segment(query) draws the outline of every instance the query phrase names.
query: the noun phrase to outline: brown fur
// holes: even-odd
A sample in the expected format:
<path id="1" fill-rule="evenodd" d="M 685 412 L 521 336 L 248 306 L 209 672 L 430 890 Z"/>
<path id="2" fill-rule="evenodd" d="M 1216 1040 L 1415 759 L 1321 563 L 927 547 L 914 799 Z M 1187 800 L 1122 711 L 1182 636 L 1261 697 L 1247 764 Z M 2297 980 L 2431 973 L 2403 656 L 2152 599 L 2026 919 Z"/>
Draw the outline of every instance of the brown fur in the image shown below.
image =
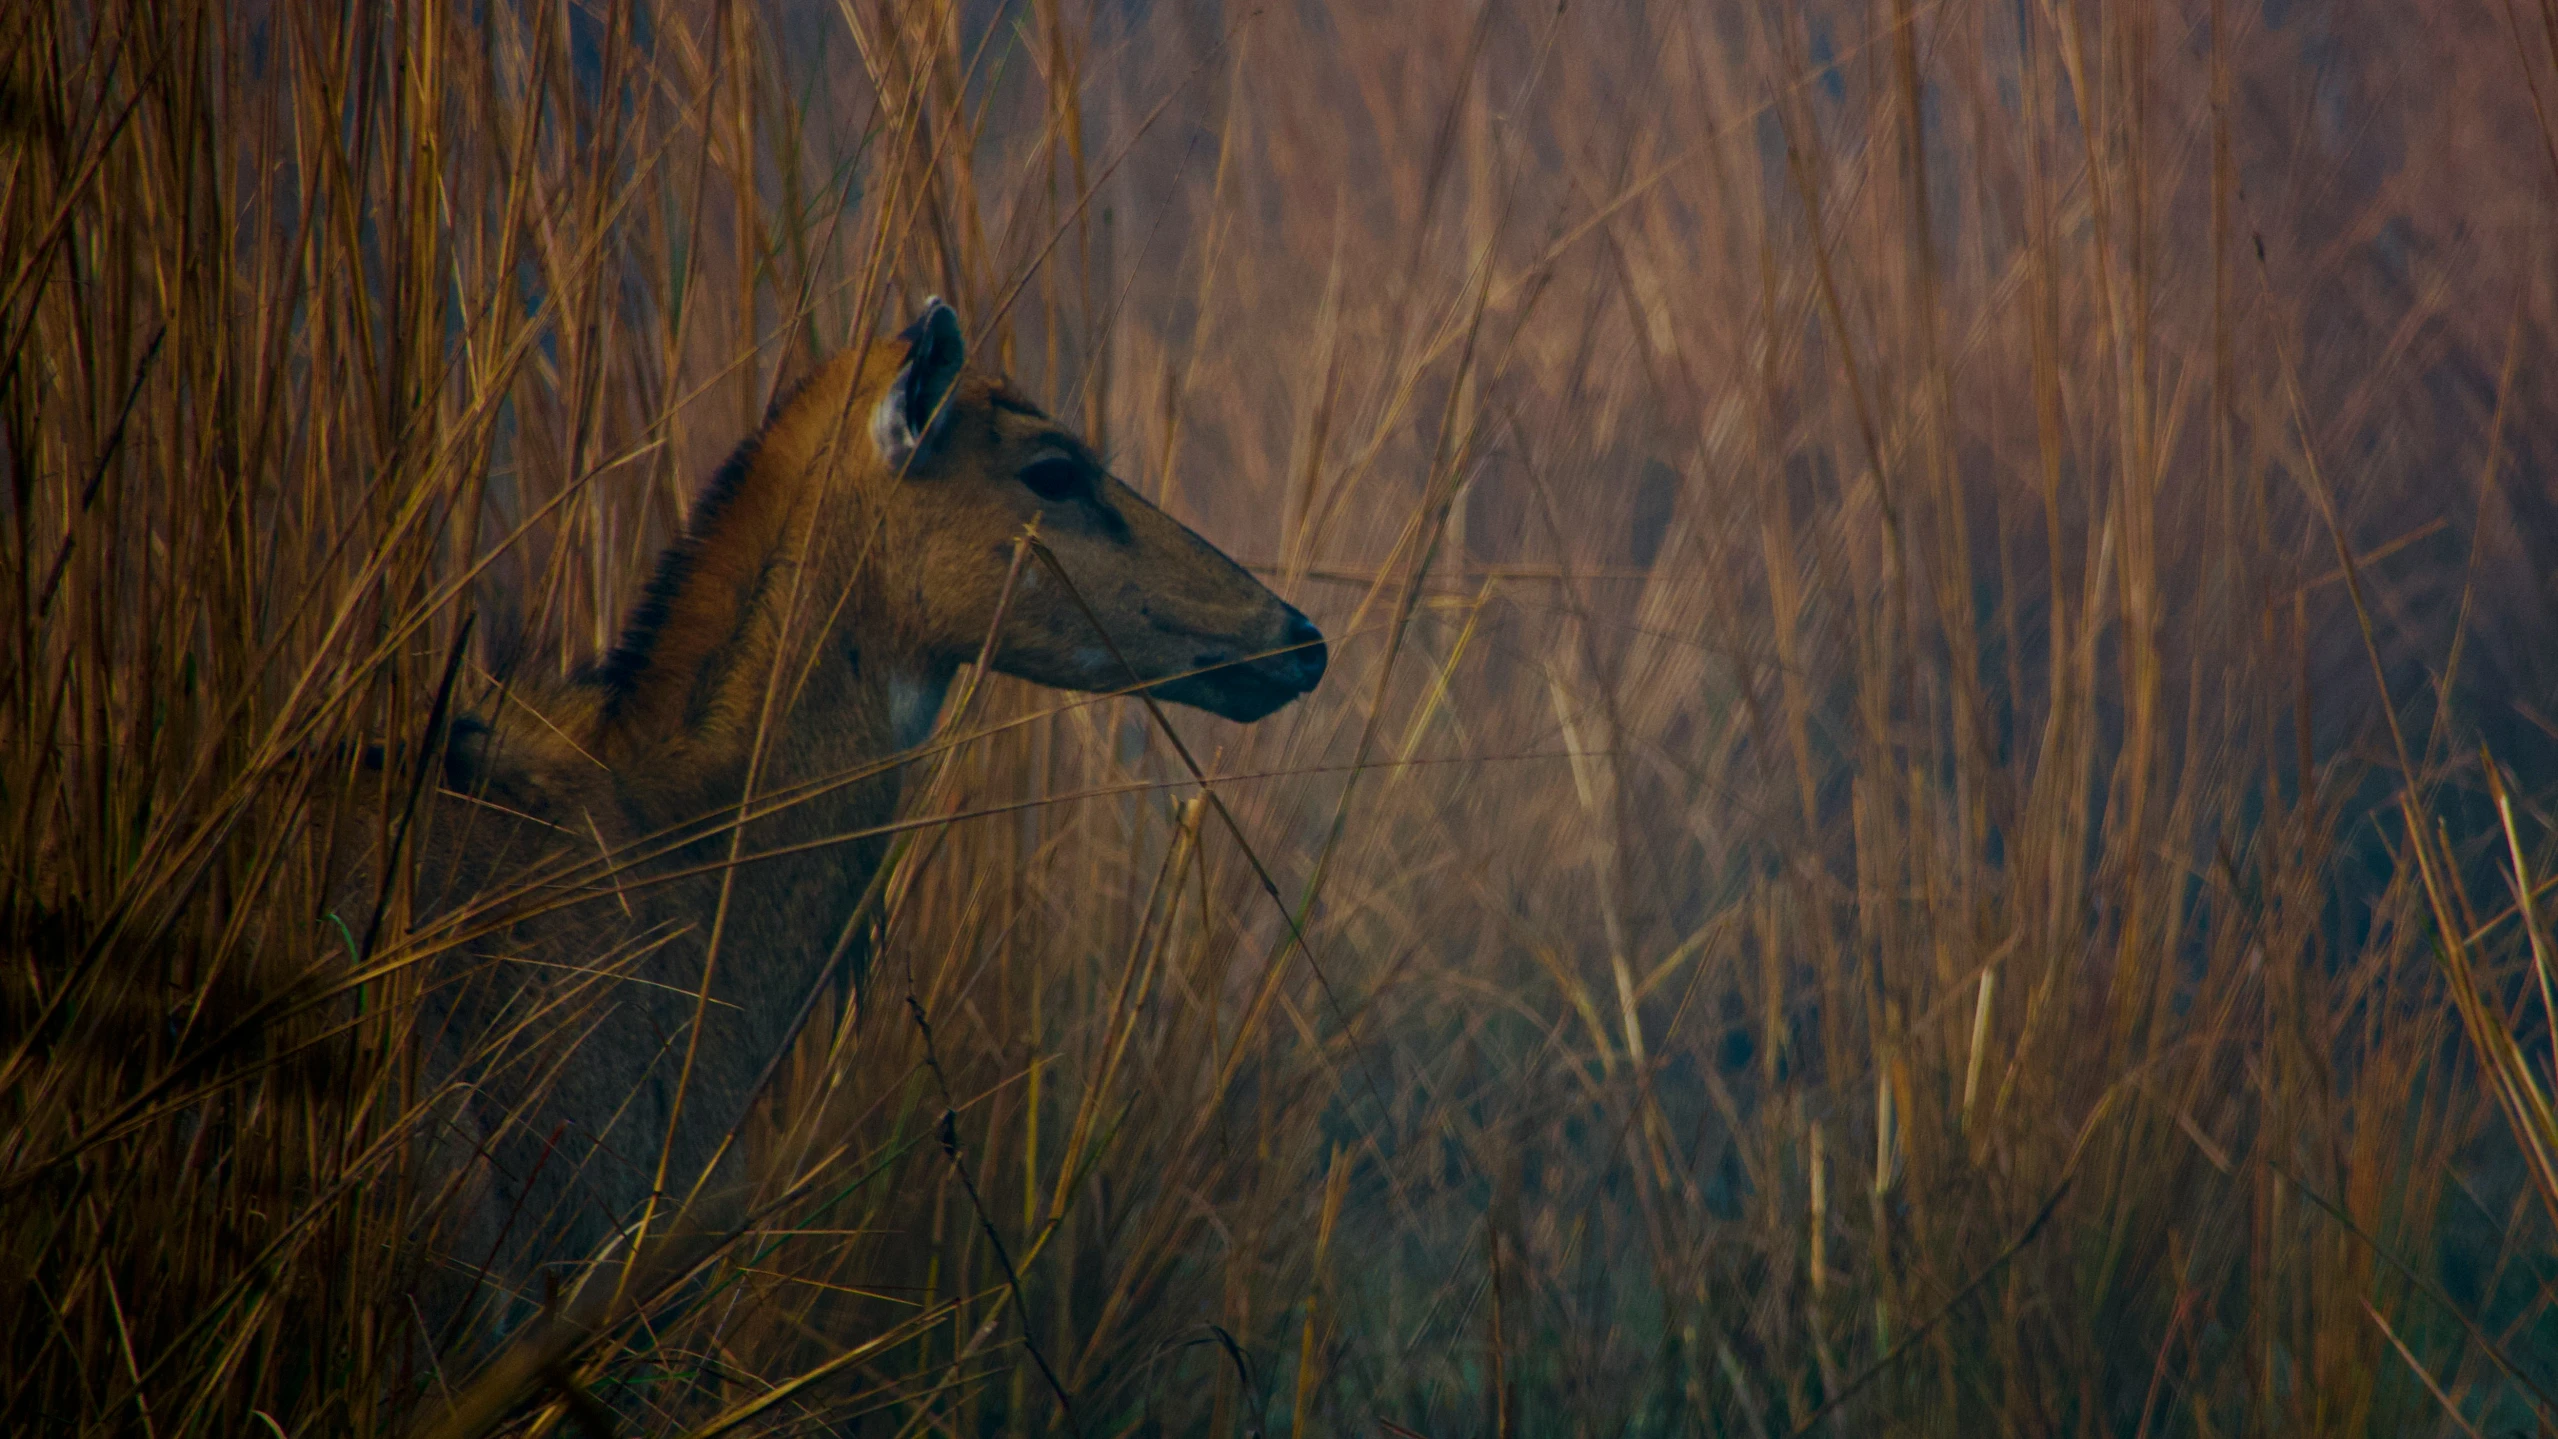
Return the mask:
<path id="1" fill-rule="evenodd" d="M 902 781 L 886 758 L 916 742 L 958 668 L 977 656 L 1001 603 L 1015 539 L 1032 523 L 1126 660 L 1162 696 L 1249 722 L 1313 686 L 1323 669 L 1321 640 L 1297 613 L 1219 552 L 1104 471 L 1084 444 L 996 378 L 959 369 L 956 322 L 934 306 L 901 339 L 840 356 L 819 370 L 716 477 L 611 655 L 554 692 L 514 696 L 455 729 L 446 778 L 420 862 L 421 914 L 459 917 L 512 890 L 518 920 L 447 962 L 422 1016 L 435 1075 L 470 1088 L 444 1157 L 471 1176 L 433 1239 L 447 1277 L 486 1265 L 492 1281 L 525 1293 L 539 1266 L 590 1258 L 659 1196 L 678 1199 L 734 1160 L 722 1148 L 813 991 L 847 952 L 842 931 L 885 851 L 878 837 L 828 842 L 890 821 Z M 1131 682 L 1074 599 L 1034 560 L 1022 568 L 992 652 L 998 670 L 1059 687 L 1109 691 Z M 814 795 L 732 826 L 741 801 L 814 787 Z M 1023 476 L 1048 484 L 1079 475 L 1083 491 L 1042 500 Z M 882 450 L 929 412 L 911 456 Z"/>

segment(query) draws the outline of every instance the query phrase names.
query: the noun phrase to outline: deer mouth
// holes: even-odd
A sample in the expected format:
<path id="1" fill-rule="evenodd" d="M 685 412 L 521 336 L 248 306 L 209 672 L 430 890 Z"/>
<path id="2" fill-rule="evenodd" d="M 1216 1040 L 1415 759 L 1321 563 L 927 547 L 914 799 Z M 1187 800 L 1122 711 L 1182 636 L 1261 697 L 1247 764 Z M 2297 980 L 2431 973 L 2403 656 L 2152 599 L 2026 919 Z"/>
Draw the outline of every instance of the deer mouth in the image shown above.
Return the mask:
<path id="1" fill-rule="evenodd" d="M 1280 642 L 1265 652 L 1238 655 L 1224 650 L 1208 650 L 1195 656 L 1193 672 L 1151 686 L 1149 692 L 1160 698 L 1204 710 L 1241 723 L 1256 722 L 1317 687 L 1328 666 L 1328 650 L 1320 632 L 1302 615 L 1290 608 Z"/>

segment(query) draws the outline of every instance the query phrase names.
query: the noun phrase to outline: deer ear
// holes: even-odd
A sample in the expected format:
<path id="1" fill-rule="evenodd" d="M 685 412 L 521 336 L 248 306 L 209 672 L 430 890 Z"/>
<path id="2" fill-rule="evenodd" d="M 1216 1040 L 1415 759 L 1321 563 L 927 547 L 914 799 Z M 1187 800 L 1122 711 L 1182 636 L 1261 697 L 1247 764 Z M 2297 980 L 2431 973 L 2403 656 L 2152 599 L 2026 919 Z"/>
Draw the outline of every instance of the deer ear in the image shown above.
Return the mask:
<path id="1" fill-rule="evenodd" d="M 954 310 L 935 296 L 899 338 L 907 344 L 906 359 L 872 417 L 873 436 L 883 460 L 893 469 L 905 468 L 938 436 L 948 397 L 965 364 L 965 342 Z"/>

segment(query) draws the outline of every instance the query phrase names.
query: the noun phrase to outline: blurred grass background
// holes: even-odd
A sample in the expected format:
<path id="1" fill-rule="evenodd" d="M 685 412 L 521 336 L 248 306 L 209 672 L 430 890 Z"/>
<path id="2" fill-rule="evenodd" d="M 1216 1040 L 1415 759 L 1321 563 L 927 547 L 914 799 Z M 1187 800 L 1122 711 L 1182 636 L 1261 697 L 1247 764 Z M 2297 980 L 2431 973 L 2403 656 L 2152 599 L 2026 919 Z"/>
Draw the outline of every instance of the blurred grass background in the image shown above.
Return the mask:
<path id="1" fill-rule="evenodd" d="M 1255 729 L 1179 714 L 1250 854 L 1135 705 L 1000 685 L 958 731 L 934 805 L 1003 812 L 921 831 L 899 863 L 860 998 L 814 1023 L 759 1124 L 765 1178 L 798 1194 L 692 1295 L 579 1354 L 574 1382 L 670 1434 L 2538 1434 L 2558 1426 L 2558 1152 L 2545 894 L 2558 766 L 2557 488 L 2557 12 L 2520 3 L 1994 3 L 1065 2 L 4 0 L 0 81 L 0 457 L 9 475 L 0 733 L 0 1427 L 23 1433 L 377 1434 L 432 1420 L 464 1376 L 420 1359 L 402 1242 L 424 1094 L 401 1023 L 421 949 L 396 894 L 378 922 L 330 908 L 332 854 L 398 809 L 325 757 L 419 729 L 453 655 L 466 700 L 558 672 L 607 642 L 695 486 L 797 372 L 945 294 L 995 363 L 1326 627 L 1336 659 L 1323 691 Z M 577 1425 L 558 1383 L 526 1393 L 508 1433 Z"/>

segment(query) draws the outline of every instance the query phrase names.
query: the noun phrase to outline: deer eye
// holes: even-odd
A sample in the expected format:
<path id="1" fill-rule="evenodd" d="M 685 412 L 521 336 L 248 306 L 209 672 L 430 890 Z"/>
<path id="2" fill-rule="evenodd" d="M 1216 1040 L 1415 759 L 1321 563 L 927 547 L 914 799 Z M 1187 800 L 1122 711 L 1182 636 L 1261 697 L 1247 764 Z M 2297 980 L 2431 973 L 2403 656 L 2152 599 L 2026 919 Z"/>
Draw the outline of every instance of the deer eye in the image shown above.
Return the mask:
<path id="1" fill-rule="evenodd" d="M 1084 475 L 1080 465 L 1068 458 L 1052 456 L 1035 461 L 1021 472 L 1019 478 L 1036 495 L 1044 500 L 1055 502 L 1068 500 L 1080 494 L 1085 488 Z"/>

